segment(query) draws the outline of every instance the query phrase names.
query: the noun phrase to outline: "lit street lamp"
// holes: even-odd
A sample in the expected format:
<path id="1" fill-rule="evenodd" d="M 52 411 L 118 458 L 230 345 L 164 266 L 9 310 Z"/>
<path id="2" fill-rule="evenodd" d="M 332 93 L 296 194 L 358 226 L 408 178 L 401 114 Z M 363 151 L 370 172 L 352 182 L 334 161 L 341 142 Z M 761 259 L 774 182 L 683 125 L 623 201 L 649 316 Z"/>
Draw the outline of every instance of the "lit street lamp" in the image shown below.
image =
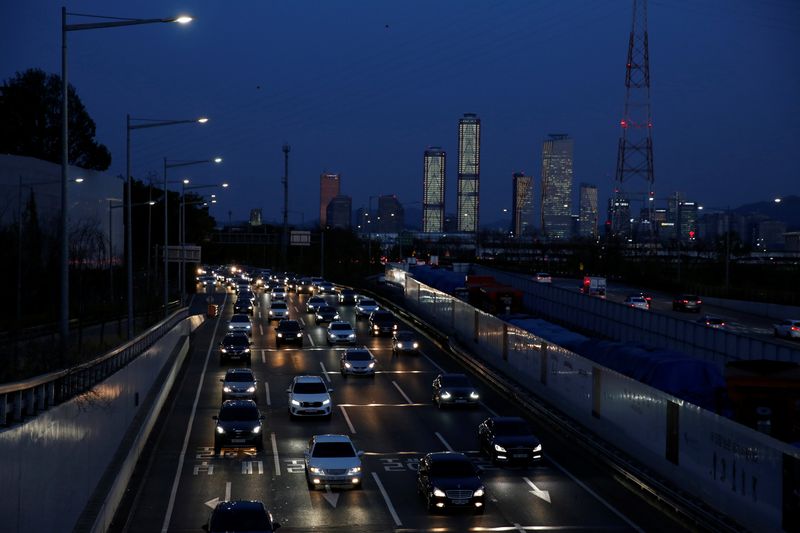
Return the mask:
<path id="1" fill-rule="evenodd" d="M 61 224 L 60 231 L 61 249 L 60 268 L 61 294 L 60 337 L 62 362 L 66 362 L 68 346 L 69 324 L 69 256 L 67 223 L 68 189 L 67 191 L 69 155 L 68 103 L 67 41 L 67 33 L 71 31 L 78 31 L 148 24 L 176 22 L 182 24 L 191 23 L 192 17 L 182 16 L 170 18 L 146 19 L 123 19 L 116 17 L 112 17 L 89 15 L 67 12 L 66 7 L 62 7 L 61 13 L 62 55 L 61 59 L 62 103 L 62 133 L 61 204 Z M 76 16 L 109 19 L 114 21 L 74 24 L 67 24 L 67 16 Z"/>

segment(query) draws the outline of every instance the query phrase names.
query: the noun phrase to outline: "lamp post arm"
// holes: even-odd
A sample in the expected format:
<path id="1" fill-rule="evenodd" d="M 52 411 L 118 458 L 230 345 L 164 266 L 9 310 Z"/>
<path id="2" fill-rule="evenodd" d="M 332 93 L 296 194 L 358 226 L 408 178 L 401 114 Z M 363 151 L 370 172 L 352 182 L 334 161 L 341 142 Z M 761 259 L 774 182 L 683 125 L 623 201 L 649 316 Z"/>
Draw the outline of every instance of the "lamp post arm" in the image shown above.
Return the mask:
<path id="1" fill-rule="evenodd" d="M 199 122 L 195 119 L 188 119 L 184 120 L 158 120 L 148 124 L 141 124 L 129 125 L 127 129 L 132 130 L 158 127 L 182 124 L 195 123 Z M 130 120 L 149 120 L 147 119 L 137 119 L 131 117 Z"/>
<path id="2" fill-rule="evenodd" d="M 162 23 L 169 23 L 177 21 L 177 17 L 175 18 L 134 19 L 125 19 L 112 22 L 87 23 L 75 24 L 64 24 L 64 31 L 75 31 L 99 29 L 138 25 Z M 96 17 L 93 15 L 82 15 L 78 13 L 65 13 L 69 16 L 91 16 Z M 113 18 L 111 17 L 101 17 L 104 18 Z"/>

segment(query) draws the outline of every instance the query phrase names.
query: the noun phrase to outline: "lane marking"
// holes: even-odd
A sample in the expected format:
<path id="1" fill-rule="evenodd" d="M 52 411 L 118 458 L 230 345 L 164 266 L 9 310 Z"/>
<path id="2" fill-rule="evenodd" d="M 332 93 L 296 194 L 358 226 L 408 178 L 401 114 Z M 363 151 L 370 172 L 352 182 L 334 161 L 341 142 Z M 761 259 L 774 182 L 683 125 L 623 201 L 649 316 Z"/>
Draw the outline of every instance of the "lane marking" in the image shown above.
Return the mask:
<path id="1" fill-rule="evenodd" d="M 356 431 L 346 411 L 344 406 L 340 405 L 339 406 L 339 407 L 351 432 L 351 433 L 356 434 Z"/>
<path id="2" fill-rule="evenodd" d="M 306 326 L 304 318 L 300 317 L 299 317 L 298 321 L 305 327 Z"/>
<path id="3" fill-rule="evenodd" d="M 599 495 L 553 459 L 551 456 L 547 455 L 547 459 L 555 466 L 591 495 L 602 504 L 626 523 L 633 529 L 640 533 L 644 533 L 643 529 L 639 527 Z"/>
<path id="4" fill-rule="evenodd" d="M 530 491 L 533 495 L 547 502 L 547 503 L 551 503 L 550 494 L 549 496 L 549 491 L 540 489 L 529 479 L 526 477 L 521 478 L 534 490 Z"/>
<path id="5" fill-rule="evenodd" d="M 231 482 L 226 482 L 225 493 L 225 501 L 230 501 L 231 497 Z"/>
<path id="6" fill-rule="evenodd" d="M 431 407 L 431 403 L 399 403 L 397 404 L 379 403 L 359 404 L 345 403 L 343 404 L 338 404 L 345 407 Z"/>
<path id="7" fill-rule="evenodd" d="M 328 382 L 331 383 L 331 380 L 327 370 L 323 362 L 321 361 L 320 360 L 320 365 L 322 369 L 323 375 Z"/>
<path id="8" fill-rule="evenodd" d="M 401 388 L 397 382 L 393 380 L 392 382 L 394 386 L 400 393 L 409 405 L 413 403 L 409 397 L 407 395 Z"/>
<path id="9" fill-rule="evenodd" d="M 397 527 L 403 526 L 401 522 L 389 497 L 388 494 L 379 478 L 378 474 L 376 472 L 372 472 L 373 479 L 374 479 L 382 495 L 390 513 Z"/>
<path id="10" fill-rule="evenodd" d="M 495 417 L 499 416 L 497 412 L 491 408 L 484 402 L 480 402 L 480 405 L 488 411 L 491 415 Z"/>
<path id="11" fill-rule="evenodd" d="M 266 351 L 262 351 L 261 356 L 262 359 L 262 363 L 266 364 Z"/>
<path id="12" fill-rule="evenodd" d="M 434 361 L 426 354 L 424 352 L 420 351 L 419 353 L 426 359 L 435 367 L 442 373 L 445 373 L 444 369 L 440 366 Z"/>
<path id="13" fill-rule="evenodd" d="M 259 331 L 261 336 L 265 335 L 264 334 L 263 328 L 262 324 L 259 324 Z"/>
<path id="14" fill-rule="evenodd" d="M 273 431 L 271 434 L 271 441 L 273 453 L 276 475 L 281 475 L 280 464 L 279 456 L 277 446 L 276 435 Z"/>
<path id="15" fill-rule="evenodd" d="M 311 333 L 307 333 L 307 337 L 312 346 L 316 346 L 313 339 L 310 334 Z"/>
<path id="16" fill-rule="evenodd" d="M 267 406 L 271 406 L 271 402 L 269 385 L 268 382 L 264 382 L 265 390 L 265 399 Z"/>
<path id="17" fill-rule="evenodd" d="M 216 337 L 219 324 L 222 320 L 217 320 L 214 329 L 203 366 L 194 400 L 191 411 L 183 443 L 181 452 L 179 456 L 177 469 L 174 477 L 164 521 L 161 529 L 162 533 L 167 533 L 168 531 L 175 503 L 179 481 L 181 475 L 196 412 L 209 360 L 213 345 L 213 341 Z M 227 293 L 223 300 L 223 309 L 227 298 Z"/>
<path id="18" fill-rule="evenodd" d="M 453 452 L 454 450 L 439 432 L 435 432 L 435 436 L 439 439 L 446 448 L 448 451 Z"/>

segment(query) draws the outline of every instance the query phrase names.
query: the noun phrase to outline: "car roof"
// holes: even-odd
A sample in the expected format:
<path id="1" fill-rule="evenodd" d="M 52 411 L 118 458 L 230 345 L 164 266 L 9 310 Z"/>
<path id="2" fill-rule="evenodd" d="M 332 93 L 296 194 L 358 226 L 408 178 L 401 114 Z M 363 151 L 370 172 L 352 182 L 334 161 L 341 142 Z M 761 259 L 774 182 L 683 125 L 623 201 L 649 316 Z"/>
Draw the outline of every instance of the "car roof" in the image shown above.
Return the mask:
<path id="1" fill-rule="evenodd" d="M 329 328 L 330 326 L 339 325 L 345 325 L 352 328 L 352 325 L 347 321 L 333 321 L 329 324 Z"/>
<path id="2" fill-rule="evenodd" d="M 294 376 L 294 383 L 311 383 L 322 382 L 323 380 L 322 376 L 308 375 L 303 375 L 299 376 Z"/>
<path id="3" fill-rule="evenodd" d="M 312 437 L 315 442 L 344 442 L 353 444 L 349 436 L 341 434 L 323 434 L 321 435 L 315 435 Z"/>
<path id="4" fill-rule="evenodd" d="M 364 347 L 352 347 L 345 350 L 343 355 L 347 355 L 353 353 L 367 353 L 371 355 L 372 355 L 368 348 Z"/>
<path id="5" fill-rule="evenodd" d="M 425 456 L 430 460 L 443 462 L 445 461 L 460 462 L 469 462 L 469 459 L 463 453 L 457 452 L 446 451 L 444 452 L 435 452 L 429 453 Z"/>
<path id="6" fill-rule="evenodd" d="M 496 423 L 522 423 L 527 424 L 527 421 L 521 417 L 515 416 L 495 416 L 488 418 Z"/>
<path id="7" fill-rule="evenodd" d="M 248 316 L 244 314 L 235 314 L 231 316 L 231 321 L 237 320 L 240 321 L 249 321 L 250 320 Z"/>
<path id="8" fill-rule="evenodd" d="M 395 336 L 397 336 L 416 337 L 418 335 L 416 333 L 408 330 L 400 330 L 395 332 Z"/>
<path id="9" fill-rule="evenodd" d="M 231 500 L 229 501 L 220 501 L 215 508 L 215 512 L 222 511 L 230 512 L 240 509 L 245 510 L 266 511 L 264 504 L 258 500 Z"/>
<path id="10" fill-rule="evenodd" d="M 469 380 L 468 376 L 466 374 L 462 373 L 442 373 L 441 375 L 440 373 L 440 378 L 445 379 L 465 379 Z"/>
<path id="11" fill-rule="evenodd" d="M 227 400 L 222 403 L 221 408 L 257 408 L 256 402 L 252 400 Z"/>
<path id="12" fill-rule="evenodd" d="M 299 325 L 299 321 L 298 321 L 294 319 L 283 319 L 279 321 L 278 326 L 285 325 L 290 325 L 293 323 L 295 323 Z"/>
<path id="13" fill-rule="evenodd" d="M 243 374 L 247 374 L 254 377 L 253 371 L 251 369 L 247 368 L 231 368 L 226 371 L 226 376 L 228 375 Z"/>
<path id="14" fill-rule="evenodd" d="M 277 306 L 278 307 L 287 307 L 287 303 L 282 301 L 278 301 L 276 302 L 271 302 L 270 306 L 273 307 Z"/>

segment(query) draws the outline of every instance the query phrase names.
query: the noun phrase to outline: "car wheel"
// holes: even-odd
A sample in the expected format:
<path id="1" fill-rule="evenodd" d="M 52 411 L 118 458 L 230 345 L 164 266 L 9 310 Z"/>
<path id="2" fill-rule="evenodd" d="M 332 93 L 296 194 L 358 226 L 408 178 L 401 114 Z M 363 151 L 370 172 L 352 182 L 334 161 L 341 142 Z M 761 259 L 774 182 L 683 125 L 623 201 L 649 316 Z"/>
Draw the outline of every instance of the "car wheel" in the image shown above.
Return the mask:
<path id="1" fill-rule="evenodd" d="M 484 506 L 479 507 L 475 508 L 474 513 L 476 515 L 483 515 L 484 513 Z"/>
<path id="2" fill-rule="evenodd" d="M 430 513 L 434 513 L 436 509 L 429 495 L 427 495 L 426 497 L 425 495 L 426 501 L 426 510 Z"/>
<path id="3" fill-rule="evenodd" d="M 309 490 L 315 490 L 315 486 L 307 475 L 306 476 L 306 480 L 307 486 Z"/>

